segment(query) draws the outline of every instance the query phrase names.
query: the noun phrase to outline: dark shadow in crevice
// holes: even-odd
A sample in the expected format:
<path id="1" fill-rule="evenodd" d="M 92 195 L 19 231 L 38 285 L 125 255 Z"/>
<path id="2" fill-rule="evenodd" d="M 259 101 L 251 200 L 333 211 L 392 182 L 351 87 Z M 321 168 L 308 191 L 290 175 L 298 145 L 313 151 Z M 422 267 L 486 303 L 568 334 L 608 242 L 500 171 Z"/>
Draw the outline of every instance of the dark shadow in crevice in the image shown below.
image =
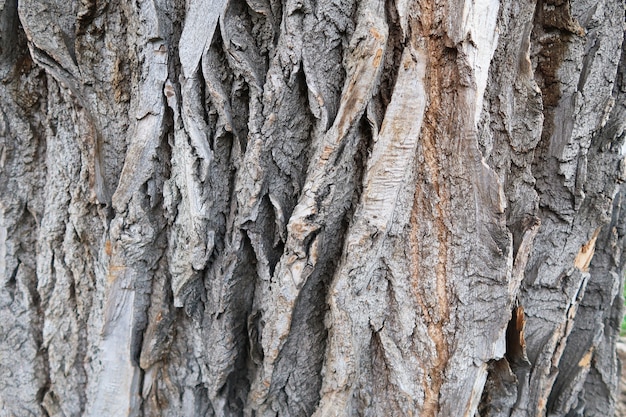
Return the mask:
<path id="1" fill-rule="evenodd" d="M 221 320 L 225 320 L 224 325 L 232 333 L 226 337 L 230 338 L 234 341 L 233 348 L 231 366 L 225 383 L 217 394 L 226 400 L 222 410 L 229 415 L 243 415 L 244 409 L 251 386 L 251 380 L 250 376 L 256 374 L 256 369 L 259 365 L 257 361 L 258 357 L 256 353 L 262 350 L 258 336 L 262 330 L 249 327 L 255 326 L 260 318 L 260 314 L 252 311 L 255 291 L 255 285 L 258 280 L 256 256 L 253 249 L 252 244 L 246 233 L 242 232 L 243 236 L 242 248 L 238 255 L 238 265 L 233 272 L 231 278 L 232 282 L 225 283 L 228 292 L 224 298 L 226 307 Z M 256 333 L 256 337 L 250 337 Z M 212 404 L 216 408 L 217 404 Z"/>

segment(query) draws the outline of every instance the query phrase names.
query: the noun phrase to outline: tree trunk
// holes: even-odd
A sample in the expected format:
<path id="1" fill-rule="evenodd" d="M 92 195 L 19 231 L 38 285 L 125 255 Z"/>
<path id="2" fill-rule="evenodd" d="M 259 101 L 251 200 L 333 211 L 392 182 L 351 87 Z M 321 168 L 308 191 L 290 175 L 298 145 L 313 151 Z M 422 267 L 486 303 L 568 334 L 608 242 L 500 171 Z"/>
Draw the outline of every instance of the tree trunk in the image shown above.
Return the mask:
<path id="1" fill-rule="evenodd" d="M 246 0 L 156 0 L 150 1 L 0 0 L 0 416 L 610 416 L 615 411 L 619 374 L 615 346 L 621 322 L 626 214 L 624 139 L 626 104 L 625 2 L 612 0 L 395 0 Z"/>

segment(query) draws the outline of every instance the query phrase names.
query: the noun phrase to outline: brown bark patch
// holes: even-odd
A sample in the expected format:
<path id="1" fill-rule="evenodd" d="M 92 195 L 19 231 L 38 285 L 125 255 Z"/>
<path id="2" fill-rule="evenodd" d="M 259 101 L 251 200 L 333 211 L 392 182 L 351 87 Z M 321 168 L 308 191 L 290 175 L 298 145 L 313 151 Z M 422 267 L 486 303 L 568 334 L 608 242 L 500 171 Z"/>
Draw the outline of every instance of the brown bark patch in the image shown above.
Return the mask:
<path id="1" fill-rule="evenodd" d="M 524 333 L 526 320 L 525 321 L 524 309 L 521 305 L 513 309 L 512 317 L 508 325 L 506 333 L 506 359 L 513 364 L 518 364 L 527 361 L 526 354 L 526 345 Z"/>
<path id="2" fill-rule="evenodd" d="M 581 248 L 574 261 L 574 266 L 583 272 L 589 272 L 589 266 L 595 252 L 595 244 L 601 228 L 597 228 L 589 241 L 581 246 Z"/>
<path id="3" fill-rule="evenodd" d="M 591 361 L 593 354 L 593 348 L 586 352 L 585 354 L 581 359 L 578 364 L 578 366 L 582 368 L 586 368 L 590 366 Z"/>
<path id="4" fill-rule="evenodd" d="M 109 268 L 106 278 L 107 278 L 107 284 L 111 284 L 117 280 L 120 276 L 121 272 L 123 272 L 126 268 L 126 266 L 122 265 L 110 265 Z"/>
<path id="5" fill-rule="evenodd" d="M 434 5 L 429 2 L 421 2 L 420 21 L 416 22 L 414 42 L 425 45 L 428 60 L 427 69 L 427 95 L 428 105 L 424 116 L 419 149 L 425 163 L 418 169 L 421 182 L 416 189 L 410 220 L 411 231 L 410 235 L 413 291 L 417 303 L 422 311 L 429 336 L 435 347 L 429 370 L 427 365 L 423 380 L 424 394 L 424 404 L 420 416 L 437 416 L 439 409 L 439 396 L 444 380 L 444 373 L 450 357 L 448 342 L 445 333 L 445 327 L 449 321 L 449 301 L 447 287 L 448 263 L 448 251 L 451 239 L 451 232 L 448 226 L 450 222 L 450 191 L 443 175 L 448 168 L 445 149 L 451 144 L 446 125 L 442 126 L 440 121 L 449 119 L 449 96 L 447 88 L 458 84 L 458 74 L 455 61 L 449 52 L 455 51 L 445 46 L 443 34 L 439 33 L 441 24 L 436 14 Z M 424 270 L 420 241 L 423 237 L 421 222 L 429 218 L 434 227 L 434 236 L 437 247 L 434 272 L 435 286 L 435 297 L 427 300 L 419 283 L 433 276 L 432 272 Z M 432 205 L 427 202 L 434 200 Z"/>

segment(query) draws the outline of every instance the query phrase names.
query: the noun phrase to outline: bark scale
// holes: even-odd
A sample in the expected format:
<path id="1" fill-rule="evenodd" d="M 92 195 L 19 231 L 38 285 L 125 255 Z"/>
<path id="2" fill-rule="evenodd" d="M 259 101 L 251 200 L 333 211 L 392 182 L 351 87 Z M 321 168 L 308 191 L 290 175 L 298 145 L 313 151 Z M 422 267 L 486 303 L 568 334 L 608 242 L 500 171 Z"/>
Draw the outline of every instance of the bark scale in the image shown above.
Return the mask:
<path id="1" fill-rule="evenodd" d="M 626 111 L 624 1 L 400 0 L 395 1 L 157 0 L 151 2 L 0 0 L 0 415 L 5 416 L 253 416 L 594 416 L 614 413 L 619 375 L 615 344 L 621 322 L 626 170 L 623 147 Z"/>

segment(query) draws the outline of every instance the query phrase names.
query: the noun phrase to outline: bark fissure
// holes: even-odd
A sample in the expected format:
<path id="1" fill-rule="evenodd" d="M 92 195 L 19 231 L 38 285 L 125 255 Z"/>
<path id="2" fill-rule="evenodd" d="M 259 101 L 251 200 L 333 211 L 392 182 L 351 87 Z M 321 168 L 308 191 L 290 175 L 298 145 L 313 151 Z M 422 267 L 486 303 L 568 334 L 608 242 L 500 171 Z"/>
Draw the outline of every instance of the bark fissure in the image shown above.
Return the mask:
<path id="1" fill-rule="evenodd" d="M 437 250 L 435 270 L 435 285 L 436 301 L 432 300 L 434 305 L 426 305 L 420 294 L 419 260 L 422 255 L 417 247 L 413 247 L 413 280 L 416 287 L 416 298 L 421 308 L 428 327 L 428 333 L 435 346 L 434 358 L 431 369 L 425 373 L 423 382 L 425 393 L 424 404 L 422 412 L 425 416 L 434 416 L 438 413 L 439 396 L 443 380 L 443 374 L 449 359 L 449 346 L 443 331 L 449 320 L 449 305 L 446 278 L 447 274 L 448 250 L 450 242 L 450 232 L 447 225 L 449 221 L 444 213 L 450 213 L 449 201 L 450 197 L 446 185 L 441 183 L 442 178 L 440 170 L 442 163 L 439 159 L 442 149 L 437 147 L 434 137 L 442 136 L 437 127 L 441 109 L 442 82 L 455 83 L 447 78 L 452 74 L 445 74 L 445 67 L 450 65 L 450 56 L 446 55 L 446 48 L 441 34 L 435 34 L 435 28 L 442 23 L 435 20 L 433 5 L 423 1 L 420 18 L 421 35 L 425 40 L 428 60 L 427 71 L 429 75 L 426 92 L 429 102 L 424 117 L 424 127 L 421 134 L 422 152 L 428 169 L 425 173 L 424 182 L 432 186 L 434 193 L 430 198 L 435 201 L 435 213 L 433 213 L 436 232 Z M 419 212 L 414 202 L 411 221 L 412 225 L 420 223 Z M 412 232 L 413 240 L 417 240 L 417 228 L 413 225 Z"/>

